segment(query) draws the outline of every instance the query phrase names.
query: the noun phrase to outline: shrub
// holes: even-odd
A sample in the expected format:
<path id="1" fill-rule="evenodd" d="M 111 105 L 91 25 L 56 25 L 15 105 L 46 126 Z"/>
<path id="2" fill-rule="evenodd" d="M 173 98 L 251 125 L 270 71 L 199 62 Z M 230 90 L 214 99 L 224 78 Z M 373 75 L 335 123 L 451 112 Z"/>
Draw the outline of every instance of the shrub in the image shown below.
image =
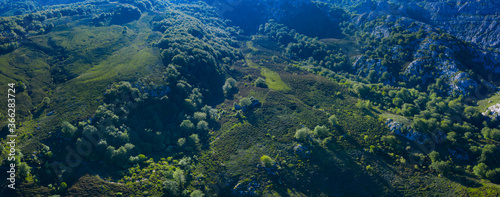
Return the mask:
<path id="1" fill-rule="evenodd" d="M 448 173 L 451 168 L 451 166 L 450 161 L 436 161 L 438 162 L 434 162 L 428 167 L 431 169 L 436 171 L 440 173 Z"/>
<path id="2" fill-rule="evenodd" d="M 308 128 L 304 127 L 305 128 L 298 129 L 295 134 L 294 137 L 299 140 L 306 140 L 310 134 L 311 132 L 312 131 Z"/>
<path id="3" fill-rule="evenodd" d="M 486 176 L 488 166 L 487 165 L 483 163 L 479 163 L 479 164 L 473 167 L 473 171 L 475 175 L 481 178 L 485 178 Z"/>
<path id="4" fill-rule="evenodd" d="M 169 194 L 175 196 L 179 195 L 179 183 L 175 181 L 171 180 L 167 180 L 163 182 L 163 188 L 167 194 Z"/>
<path id="5" fill-rule="evenodd" d="M 68 137 L 73 137 L 77 130 L 77 128 L 67 121 L 63 121 L 62 126 L 62 130 L 61 130 L 63 134 L 64 135 Z"/>
<path id="6" fill-rule="evenodd" d="M 208 122 L 207 122 L 203 120 L 199 122 L 198 121 L 197 128 L 199 130 L 209 130 L 208 124 L 209 126 Z"/>
<path id="7" fill-rule="evenodd" d="M 185 138 L 179 138 L 178 141 L 178 145 L 181 147 L 185 144 L 186 140 Z"/>
<path id="8" fill-rule="evenodd" d="M 430 158 L 432 163 L 433 163 L 439 160 L 439 153 L 435 151 L 433 151 L 429 153 L 429 158 Z"/>
<path id="9" fill-rule="evenodd" d="M 194 119 L 198 120 L 199 121 L 205 120 L 207 116 L 207 114 L 203 112 L 195 112 L 194 115 Z"/>
<path id="10" fill-rule="evenodd" d="M 273 167 L 274 163 L 274 160 L 270 157 L 266 155 L 264 155 L 260 158 L 262 165 L 266 168 L 268 168 Z"/>
<path id="11" fill-rule="evenodd" d="M 226 78 L 225 84 L 223 86 L 223 91 L 226 96 L 228 96 L 232 93 L 237 90 L 237 82 L 236 80 L 232 78 L 228 78 L 227 80 Z"/>
<path id="12" fill-rule="evenodd" d="M 189 129 L 187 130 L 192 129 L 194 128 L 194 124 L 189 120 L 184 120 L 180 125 L 180 127 L 181 127 L 185 129 Z"/>
<path id="13" fill-rule="evenodd" d="M 325 126 L 321 126 L 317 125 L 314 130 L 314 135 L 320 137 L 322 137 L 328 134 L 329 133 L 329 129 Z"/>
<path id="14" fill-rule="evenodd" d="M 493 170 L 489 170 L 486 174 L 486 178 L 492 182 L 497 184 L 500 183 L 500 168 L 497 168 Z"/>
<path id="15" fill-rule="evenodd" d="M 200 140 L 199 139 L 198 135 L 197 134 L 193 134 L 189 136 L 189 142 L 192 144 L 198 144 Z"/>
<path id="16" fill-rule="evenodd" d="M 252 104 L 252 99 L 248 97 L 246 97 L 241 99 L 240 98 L 239 105 L 246 108 L 247 108 L 251 106 Z"/>
<path id="17" fill-rule="evenodd" d="M 266 85 L 265 79 L 264 79 L 260 77 L 258 77 L 255 81 L 254 83 L 256 87 L 267 88 L 267 83 Z"/>
<path id="18" fill-rule="evenodd" d="M 397 140 L 395 136 L 389 135 L 385 136 L 383 136 L 381 137 L 381 141 L 390 146 L 393 146 L 397 144 Z"/>
<path id="19" fill-rule="evenodd" d="M 204 197 L 205 195 L 202 191 L 198 190 L 193 191 L 190 195 L 190 197 Z"/>
<path id="20" fill-rule="evenodd" d="M 331 115 L 328 119 L 329 123 L 333 125 L 334 126 L 339 124 L 338 119 L 335 115 Z"/>

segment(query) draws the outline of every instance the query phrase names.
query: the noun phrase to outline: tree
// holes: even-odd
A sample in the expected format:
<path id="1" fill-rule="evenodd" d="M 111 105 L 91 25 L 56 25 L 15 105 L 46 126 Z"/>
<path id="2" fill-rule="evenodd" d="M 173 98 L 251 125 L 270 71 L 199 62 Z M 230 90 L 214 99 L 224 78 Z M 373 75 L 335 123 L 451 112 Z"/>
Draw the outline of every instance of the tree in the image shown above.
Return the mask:
<path id="1" fill-rule="evenodd" d="M 338 119 L 335 115 L 331 115 L 328 119 L 329 123 L 333 125 L 332 126 L 338 125 L 339 124 Z"/>
<path id="2" fill-rule="evenodd" d="M 184 120 L 180 125 L 180 127 L 185 129 L 188 130 L 192 129 L 194 128 L 194 124 L 189 120 Z"/>
<path id="3" fill-rule="evenodd" d="M 60 186 L 60 190 L 62 191 L 66 191 L 67 187 L 67 184 L 64 182 L 62 182 Z"/>
<path id="4" fill-rule="evenodd" d="M 309 128 L 305 127 L 302 128 L 297 130 L 294 136 L 296 139 L 301 140 L 306 140 L 309 135 L 310 135 L 311 131 Z"/>
<path id="5" fill-rule="evenodd" d="M 204 197 L 205 195 L 202 191 L 198 190 L 193 191 L 190 195 L 190 197 Z"/>
<path id="6" fill-rule="evenodd" d="M 440 173 L 448 173 L 451 168 L 451 166 L 450 161 L 436 161 L 438 162 L 434 162 L 428 167 L 431 169 L 436 171 Z"/>
<path id="7" fill-rule="evenodd" d="M 429 158 L 430 158 L 432 163 L 433 163 L 439 160 L 439 153 L 435 151 L 433 151 L 429 153 Z"/>
<path id="8" fill-rule="evenodd" d="M 274 160 L 270 157 L 266 155 L 264 155 L 260 158 L 262 165 L 266 168 L 268 168 L 273 167 L 274 163 Z"/>
<path id="9" fill-rule="evenodd" d="M 492 182 L 497 184 L 500 183 L 500 168 L 497 168 L 493 170 L 489 170 L 486 174 L 486 178 Z"/>
<path id="10" fill-rule="evenodd" d="M 488 167 L 487 165 L 483 163 L 479 163 L 479 164 L 473 167 L 473 171 L 475 175 L 481 178 L 485 178 L 486 176 L 487 171 Z"/>
<path id="11" fill-rule="evenodd" d="M 251 98 L 247 97 L 240 99 L 239 104 L 241 106 L 247 108 L 251 106 L 252 105 L 252 101 Z"/>
<path id="12" fill-rule="evenodd" d="M 390 146 L 395 146 L 397 144 L 397 140 L 395 136 L 391 135 L 386 135 L 388 136 L 383 136 L 381 137 L 381 141 Z"/>
<path id="13" fill-rule="evenodd" d="M 450 141 L 452 144 L 456 143 L 457 139 L 457 133 L 455 132 L 449 132 L 447 136 L 446 135 L 446 139 Z"/>
<path id="14" fill-rule="evenodd" d="M 179 138 L 178 141 L 178 145 L 181 147 L 185 144 L 186 140 L 185 138 Z"/>
<path id="15" fill-rule="evenodd" d="M 325 126 L 321 126 L 317 125 L 314 130 L 314 135 L 320 137 L 327 135 L 329 133 L 329 129 Z"/>
<path id="16" fill-rule="evenodd" d="M 257 87 L 266 88 L 268 87 L 265 81 L 262 77 L 259 77 L 255 80 L 254 85 Z"/>
<path id="17" fill-rule="evenodd" d="M 225 83 L 222 88 L 223 88 L 223 91 L 226 96 L 228 96 L 233 92 L 237 90 L 237 82 L 236 80 L 232 78 L 227 78 L 229 79 L 226 79 Z"/>
<path id="18" fill-rule="evenodd" d="M 46 97 L 44 97 L 42 101 L 43 108 L 44 107 L 49 107 L 49 106 L 51 102 L 50 98 Z"/>
<path id="19" fill-rule="evenodd" d="M 30 174 L 31 170 L 31 168 L 27 163 L 23 162 L 21 162 L 21 164 L 19 166 L 19 172 L 20 176 L 25 177 L 26 177 Z"/>
<path id="20" fill-rule="evenodd" d="M 64 135 L 68 137 L 73 137 L 77 130 L 78 129 L 67 121 L 63 121 L 62 125 L 62 129 L 61 130 Z"/>
<path id="21" fill-rule="evenodd" d="M 207 116 L 207 114 L 202 112 L 195 112 L 194 115 L 194 119 L 198 120 L 199 121 L 205 120 Z"/>
<path id="22" fill-rule="evenodd" d="M 180 169 L 177 168 L 174 172 L 173 175 L 174 179 L 179 183 L 181 184 L 185 182 L 186 180 L 185 181 L 184 171 Z"/>
<path id="23" fill-rule="evenodd" d="M 193 134 L 188 137 L 190 138 L 188 138 L 190 143 L 194 145 L 199 143 L 200 139 L 199 141 L 199 138 L 197 134 Z"/>
<path id="24" fill-rule="evenodd" d="M 207 122 L 203 120 L 201 121 L 199 121 L 197 125 L 197 129 L 200 130 L 207 130 L 209 129 L 208 124 L 209 126 L 208 122 Z"/>
<path id="25" fill-rule="evenodd" d="M 175 196 L 179 195 L 179 183 L 177 181 L 171 180 L 167 180 L 163 182 L 163 188 L 167 194 L 169 194 Z"/>

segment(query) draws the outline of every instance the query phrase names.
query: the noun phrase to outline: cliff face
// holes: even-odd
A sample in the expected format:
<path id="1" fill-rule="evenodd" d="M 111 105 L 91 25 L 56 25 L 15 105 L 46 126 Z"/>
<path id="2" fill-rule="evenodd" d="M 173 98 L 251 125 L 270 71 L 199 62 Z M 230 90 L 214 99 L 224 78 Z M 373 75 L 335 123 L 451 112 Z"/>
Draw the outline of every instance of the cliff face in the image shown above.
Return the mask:
<path id="1" fill-rule="evenodd" d="M 280 23 L 284 24 L 296 30 L 300 33 L 315 37 L 333 37 L 337 38 L 342 37 L 339 25 L 343 20 L 343 10 L 339 9 L 332 11 L 332 7 L 328 5 L 307 0 L 273 1 L 267 0 L 245 1 L 240 0 L 234 1 L 225 0 L 227 1 L 208 1 L 206 2 L 219 8 L 220 14 L 226 18 L 232 21 L 231 25 L 239 26 L 248 34 L 257 32 L 259 25 L 267 22 L 268 20 L 273 19 Z"/>
<path id="2" fill-rule="evenodd" d="M 488 0 L 466 0 L 438 1 L 432 1 L 413 3 L 409 3 L 397 0 L 391 2 L 381 1 L 361 0 L 359 1 L 352 1 L 354 5 L 350 9 L 360 14 L 365 14 L 375 12 L 396 15 L 411 18 L 417 21 L 428 23 L 436 28 L 440 28 L 453 35 L 459 38 L 469 42 L 475 43 L 484 48 L 491 47 L 500 48 L 500 1 Z"/>
<path id="3" fill-rule="evenodd" d="M 498 49 L 500 42 L 500 2 L 492 1 L 458 1 L 450 3 L 436 1 L 427 3 L 380 2 L 364 0 L 348 8 L 356 12 L 357 16 L 352 19 L 353 23 L 370 35 L 378 39 L 394 39 L 394 35 L 401 32 L 394 32 L 395 28 L 403 29 L 406 34 L 415 34 L 420 30 L 431 36 L 417 39 L 406 43 L 387 46 L 387 53 L 392 61 L 403 60 L 401 70 L 391 73 L 393 77 L 408 84 L 418 82 L 414 85 L 427 86 L 436 79 L 440 79 L 444 82 L 446 91 L 442 94 L 451 94 L 456 93 L 469 95 L 479 88 L 495 89 L 493 84 L 499 76 L 500 66 Z M 355 57 L 353 67 L 358 75 L 367 76 L 366 70 L 373 70 L 377 76 L 381 77 L 382 73 L 389 69 L 378 61 L 365 56 Z M 385 17 L 383 24 L 371 25 L 365 29 L 366 24 Z M 375 50 L 375 47 L 368 47 L 367 50 Z M 449 34 L 456 38 L 448 37 L 445 33 Z"/>

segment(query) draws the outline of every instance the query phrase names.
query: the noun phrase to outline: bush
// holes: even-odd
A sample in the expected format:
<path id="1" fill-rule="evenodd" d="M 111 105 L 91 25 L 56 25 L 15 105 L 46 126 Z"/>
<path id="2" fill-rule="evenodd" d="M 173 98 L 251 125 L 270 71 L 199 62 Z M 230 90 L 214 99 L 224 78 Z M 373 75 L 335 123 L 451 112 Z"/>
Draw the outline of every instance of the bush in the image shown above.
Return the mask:
<path id="1" fill-rule="evenodd" d="M 141 16 L 142 13 L 141 12 L 137 7 L 130 5 L 124 5 L 126 6 L 120 5 L 114 12 L 113 16 L 111 20 L 111 24 L 115 24 L 119 25 L 134 21 L 134 20 L 138 20 Z"/>
<path id="2" fill-rule="evenodd" d="M 265 79 L 264 79 L 260 77 L 258 77 L 255 81 L 254 83 L 256 87 L 267 88 L 267 83 L 266 85 Z"/>
<path id="3" fill-rule="evenodd" d="M 335 115 L 331 115 L 328 119 L 329 123 L 333 125 L 332 126 L 338 125 L 339 124 L 338 119 Z"/>
<path id="4" fill-rule="evenodd" d="M 207 116 L 207 114 L 202 112 L 195 112 L 194 115 L 194 119 L 198 120 L 199 121 L 205 120 Z"/>
<path id="5" fill-rule="evenodd" d="M 61 130 L 64 136 L 65 135 L 67 137 L 73 137 L 75 134 L 77 130 L 77 128 L 67 121 L 63 121 L 62 125 L 62 129 Z"/>
<path id="6" fill-rule="evenodd" d="M 199 130 L 209 130 L 208 124 L 209 126 L 208 122 L 207 122 L 203 120 L 199 122 L 198 121 L 197 128 Z"/>
<path id="7" fill-rule="evenodd" d="M 179 195 L 179 183 L 175 181 L 171 180 L 167 180 L 163 182 L 163 188 L 167 194 L 169 194 L 175 196 Z"/>
<path id="8" fill-rule="evenodd" d="M 270 157 L 266 155 L 264 155 L 260 158 L 262 165 L 266 168 L 268 168 L 273 167 L 274 163 L 274 160 Z"/>
<path id="9" fill-rule="evenodd" d="M 227 78 L 229 79 L 226 79 L 225 83 L 222 88 L 223 88 L 223 91 L 227 98 L 227 96 L 228 96 L 235 91 L 237 91 L 237 82 L 236 80 L 232 78 Z"/>
<path id="10" fill-rule="evenodd" d="M 200 140 L 199 139 L 198 135 L 197 134 L 193 134 L 189 136 L 189 142 L 194 145 L 194 144 L 198 144 Z"/>
<path id="11" fill-rule="evenodd" d="M 391 146 L 395 146 L 397 144 L 397 140 L 395 136 L 389 135 L 385 136 L 383 136 L 381 137 L 381 141 L 387 145 Z"/>
<path id="12" fill-rule="evenodd" d="M 240 98 L 239 105 L 243 107 L 248 108 L 252 105 L 252 99 L 248 97 L 246 97 L 241 99 Z"/>
<path id="13" fill-rule="evenodd" d="M 433 151 L 429 153 L 429 158 L 430 158 L 432 163 L 437 162 L 439 159 L 440 161 L 439 157 L 439 153 L 435 151 Z"/>
<path id="14" fill-rule="evenodd" d="M 178 141 L 178 145 L 181 147 L 185 144 L 186 140 L 185 138 L 179 138 Z"/>
<path id="15" fill-rule="evenodd" d="M 205 195 L 202 191 L 198 190 L 193 191 L 190 195 L 190 197 L 204 197 Z"/>
<path id="16" fill-rule="evenodd" d="M 329 133 L 329 129 L 325 126 L 321 126 L 317 125 L 314 130 L 314 135 L 320 137 L 322 137 L 328 134 Z"/>
<path id="17" fill-rule="evenodd" d="M 309 136 L 311 132 L 312 131 L 308 128 L 304 127 L 305 128 L 298 129 L 295 134 L 294 137 L 299 140 L 306 140 Z"/>
<path id="18" fill-rule="evenodd" d="M 486 178 L 492 182 L 497 184 L 500 183 L 500 168 L 497 168 L 493 170 L 489 170 L 486 174 Z"/>
<path id="19" fill-rule="evenodd" d="M 487 165 L 483 163 L 479 163 L 479 164 L 473 167 L 473 171 L 475 175 L 481 178 L 485 178 L 486 176 L 487 171 L 488 167 Z"/>
<path id="20" fill-rule="evenodd" d="M 451 168 L 451 166 L 450 161 L 436 161 L 438 162 L 434 162 L 428 167 L 431 169 L 436 171 L 440 173 L 448 173 Z"/>
<path id="21" fill-rule="evenodd" d="M 181 128 L 188 129 L 186 130 L 192 129 L 194 128 L 194 124 L 189 120 L 184 120 L 180 125 Z"/>

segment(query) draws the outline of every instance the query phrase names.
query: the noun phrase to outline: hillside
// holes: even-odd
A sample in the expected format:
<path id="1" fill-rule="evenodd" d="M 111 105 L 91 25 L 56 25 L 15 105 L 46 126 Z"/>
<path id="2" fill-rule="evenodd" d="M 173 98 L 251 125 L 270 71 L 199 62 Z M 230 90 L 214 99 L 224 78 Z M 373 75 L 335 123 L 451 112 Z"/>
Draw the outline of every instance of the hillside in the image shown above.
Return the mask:
<path id="1" fill-rule="evenodd" d="M 497 27 L 500 5 L 494 1 L 442 0 L 403 0 L 381 1 L 369 0 L 317 1 L 301 0 L 285 1 L 277 0 L 235 1 L 141 0 L 17 1 L 5 0 L 0 2 L 0 83 L 5 85 L 0 97 L 7 99 L 9 86 L 15 87 L 15 100 L 0 99 L 0 116 L 1 168 L 8 171 L 14 163 L 16 172 L 4 176 L 15 176 L 15 185 L 3 176 L 1 196 L 346 196 L 497 196 L 500 192 L 500 101 L 499 93 L 500 65 Z M 16 141 L 15 149 L 11 149 L 12 140 Z M 11 109 L 15 101 L 15 117 Z"/>

